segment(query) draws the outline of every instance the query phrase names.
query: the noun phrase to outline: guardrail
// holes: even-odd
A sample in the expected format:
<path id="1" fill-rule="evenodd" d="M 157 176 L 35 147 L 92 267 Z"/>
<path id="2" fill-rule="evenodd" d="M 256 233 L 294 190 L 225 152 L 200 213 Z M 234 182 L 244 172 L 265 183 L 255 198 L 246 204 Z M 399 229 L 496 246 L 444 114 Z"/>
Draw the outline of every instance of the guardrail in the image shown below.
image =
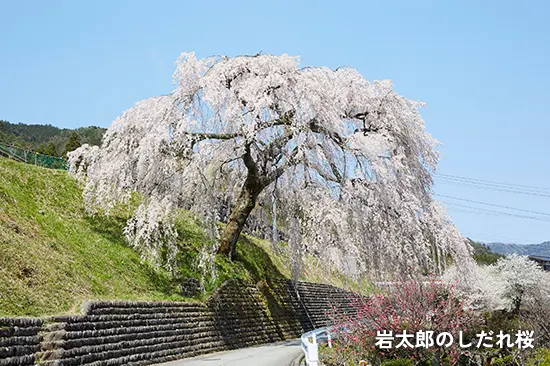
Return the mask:
<path id="1" fill-rule="evenodd" d="M 305 355 L 305 361 L 307 366 L 319 366 L 319 344 L 328 344 L 329 347 L 332 347 L 332 341 L 331 332 L 333 332 L 332 327 L 326 327 L 324 328 L 316 329 L 312 331 L 305 333 L 301 336 L 301 343 L 302 349 Z"/>

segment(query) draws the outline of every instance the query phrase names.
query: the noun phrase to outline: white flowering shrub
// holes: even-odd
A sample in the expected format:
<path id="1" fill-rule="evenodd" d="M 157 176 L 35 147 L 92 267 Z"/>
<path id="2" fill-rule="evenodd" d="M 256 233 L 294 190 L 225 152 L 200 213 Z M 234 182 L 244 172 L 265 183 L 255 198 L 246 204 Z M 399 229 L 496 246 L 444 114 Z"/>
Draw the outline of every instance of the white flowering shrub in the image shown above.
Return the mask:
<path id="1" fill-rule="evenodd" d="M 183 208 L 198 213 L 211 221 L 219 220 L 220 205 L 227 204 L 229 211 L 224 229 L 212 236 L 218 240 L 218 252 L 231 257 L 243 227 L 251 215 L 298 237 L 291 240 L 296 253 L 312 253 L 338 265 L 344 261 L 361 272 L 380 274 L 413 266 L 431 270 L 444 267 L 449 255 L 459 262 L 469 259 L 469 247 L 444 212 L 431 198 L 432 174 L 438 160 L 436 142 L 426 131 L 418 110 L 421 104 L 398 95 L 388 81 L 369 82 L 353 69 L 301 68 L 298 58 L 289 56 L 217 57 L 197 59 L 193 53 L 184 53 L 178 60 L 174 75 L 175 89 L 170 94 L 140 101 L 112 123 L 99 149 L 81 148 L 70 154 L 71 171 L 77 176 L 86 175 L 84 196 L 88 209 L 108 212 L 116 203 L 128 199 L 134 191 L 146 198 L 125 231 L 131 242 L 148 256 L 156 257 L 159 243 L 177 249 L 173 238 L 178 234 L 170 224 L 172 209 Z M 299 230 L 288 230 L 296 221 Z"/>
<path id="2" fill-rule="evenodd" d="M 496 270 L 493 266 L 482 266 L 471 263 L 468 268 L 458 268 L 454 266 L 449 267 L 442 276 L 444 282 L 454 285 L 457 293 L 464 301 L 469 308 L 480 311 L 504 309 L 507 307 L 507 303 L 503 300 L 504 285 L 503 281 L 498 277 Z"/>
<path id="3" fill-rule="evenodd" d="M 477 310 L 492 310 L 505 309 L 510 311 L 519 312 L 521 305 L 528 305 L 532 302 L 544 299 L 550 302 L 550 274 L 546 272 L 535 262 L 530 260 L 525 256 L 514 254 L 498 260 L 497 264 L 486 266 L 480 266 L 473 264 L 467 264 L 468 269 L 454 266 L 448 269 L 443 276 L 444 281 L 455 284 L 458 290 L 469 306 Z"/>
<path id="4" fill-rule="evenodd" d="M 507 304 L 508 308 L 517 312 L 522 304 L 522 303 L 530 301 L 536 296 L 546 291 L 550 279 L 550 275 L 542 270 L 538 264 L 524 256 L 513 254 L 504 259 L 500 259 L 494 266 L 498 276 L 503 283 L 503 297 Z"/>

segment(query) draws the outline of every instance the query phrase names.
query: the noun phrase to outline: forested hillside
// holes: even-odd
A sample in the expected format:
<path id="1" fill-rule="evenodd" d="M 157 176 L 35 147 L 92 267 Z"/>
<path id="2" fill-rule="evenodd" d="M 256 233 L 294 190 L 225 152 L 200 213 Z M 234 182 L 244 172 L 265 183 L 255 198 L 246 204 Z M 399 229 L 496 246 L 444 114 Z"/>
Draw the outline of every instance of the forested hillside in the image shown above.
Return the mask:
<path id="1" fill-rule="evenodd" d="M 85 143 L 93 145 L 99 145 L 106 129 L 94 126 L 86 127 L 81 127 L 74 130 L 68 129 L 63 129 L 50 125 L 11 123 L 0 119 L 0 144 L 9 145 L 38 152 L 42 154 L 62 157 L 67 152 Z"/>
<path id="2" fill-rule="evenodd" d="M 481 265 L 488 265 L 495 264 L 500 258 L 504 258 L 504 255 L 497 253 L 493 252 L 487 245 L 482 243 L 469 240 L 470 244 L 474 248 L 474 253 L 473 257 L 476 262 Z"/>

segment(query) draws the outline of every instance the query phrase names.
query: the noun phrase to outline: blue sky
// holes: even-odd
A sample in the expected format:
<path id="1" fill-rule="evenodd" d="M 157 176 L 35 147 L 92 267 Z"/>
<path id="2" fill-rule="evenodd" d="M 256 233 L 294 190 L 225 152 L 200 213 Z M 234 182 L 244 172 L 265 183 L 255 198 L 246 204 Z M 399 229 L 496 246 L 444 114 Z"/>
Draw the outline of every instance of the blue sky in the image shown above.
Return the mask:
<path id="1" fill-rule="evenodd" d="M 169 92 L 172 86 L 173 63 L 181 51 L 195 51 L 199 57 L 220 54 L 230 55 L 264 53 L 300 55 L 303 65 L 336 67 L 344 65 L 355 67 L 369 80 L 392 79 L 399 94 L 428 103 L 422 112 L 429 130 L 443 145 L 439 173 L 509 183 L 550 188 L 549 158 L 550 66 L 550 4 L 543 1 L 301 1 L 249 1 L 52 1 L 0 1 L 2 32 L 0 39 L 0 118 L 14 122 L 51 124 L 68 128 L 91 125 L 108 126 L 114 118 L 141 99 Z M 532 243 L 550 240 L 550 223 L 509 216 L 459 212 L 468 208 L 454 206 L 450 215 L 464 234 L 478 240 Z M 542 212 L 550 214 L 550 197 L 516 194 L 464 185 L 453 185 L 439 180 L 434 189 L 437 194 Z M 521 214 L 521 212 L 445 199 L 463 205 Z"/>

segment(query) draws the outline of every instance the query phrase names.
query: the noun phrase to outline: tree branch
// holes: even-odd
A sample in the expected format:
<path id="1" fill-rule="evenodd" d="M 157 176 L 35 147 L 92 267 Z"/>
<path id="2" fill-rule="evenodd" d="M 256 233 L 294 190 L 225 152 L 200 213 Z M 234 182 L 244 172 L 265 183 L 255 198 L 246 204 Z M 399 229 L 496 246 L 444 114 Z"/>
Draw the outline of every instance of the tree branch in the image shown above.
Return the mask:
<path id="1" fill-rule="evenodd" d="M 227 140 L 242 136 L 242 134 L 238 133 L 220 133 L 222 134 L 214 133 L 200 133 L 184 132 L 184 134 L 198 138 L 199 140 L 212 139 L 223 140 Z"/>
<path id="2" fill-rule="evenodd" d="M 294 158 L 298 153 L 298 149 L 294 148 L 287 157 L 286 161 L 280 166 L 276 168 L 265 176 L 262 182 L 262 184 L 264 187 L 281 177 L 284 172 L 291 166 L 295 163 Z"/>
<path id="3" fill-rule="evenodd" d="M 309 127 L 312 132 L 324 134 L 326 136 L 330 138 L 337 144 L 344 149 L 345 145 L 345 139 L 336 132 L 335 131 L 331 131 L 322 126 L 318 124 L 317 124 L 315 120 L 311 120 L 309 123 Z"/>
<path id="4" fill-rule="evenodd" d="M 326 174 L 316 163 L 315 166 L 309 166 L 316 171 L 319 175 L 320 176 L 327 181 L 329 181 L 340 184 L 341 182 L 338 178 L 332 177 L 331 176 Z"/>
<path id="5" fill-rule="evenodd" d="M 257 164 L 252 157 L 251 153 L 250 144 L 245 144 L 245 152 L 242 157 L 244 163 L 246 168 L 247 168 L 248 172 L 245 184 L 250 184 L 255 185 L 260 181 L 259 174 Z"/>
<path id="6" fill-rule="evenodd" d="M 330 167 L 333 174 L 338 182 L 342 182 L 342 175 L 339 170 L 338 168 L 331 158 L 330 154 L 328 154 L 325 150 L 324 146 L 318 144 L 321 148 L 321 150 L 324 156 Z"/>

